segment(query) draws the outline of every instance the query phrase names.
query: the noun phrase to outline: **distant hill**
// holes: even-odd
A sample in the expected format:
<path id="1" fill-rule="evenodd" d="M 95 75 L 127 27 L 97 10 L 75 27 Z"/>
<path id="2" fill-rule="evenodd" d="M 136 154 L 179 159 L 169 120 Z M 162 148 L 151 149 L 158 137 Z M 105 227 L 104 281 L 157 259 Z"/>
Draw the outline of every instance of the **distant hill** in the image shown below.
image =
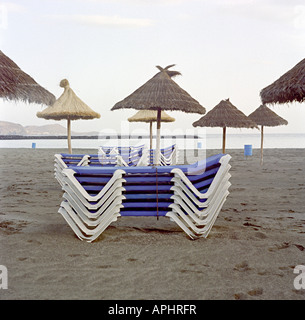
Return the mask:
<path id="1" fill-rule="evenodd" d="M 24 128 L 26 132 L 26 135 L 66 135 L 67 133 L 67 129 L 61 125 L 59 124 L 48 124 L 50 125 L 36 126 L 25 126 Z"/>
<path id="2" fill-rule="evenodd" d="M 0 121 L 0 135 L 26 135 L 26 131 L 24 127 L 22 125 L 14 123 L 4 121 Z"/>
<path id="3" fill-rule="evenodd" d="M 41 136 L 58 136 L 67 134 L 67 129 L 59 124 L 53 124 L 38 126 L 23 126 L 19 124 L 4 121 L 0 121 L 0 135 L 23 135 L 36 136 L 34 135 Z M 79 136 L 84 135 L 89 136 L 94 135 L 98 135 L 98 132 L 76 132 L 72 131 L 70 135 L 77 135 Z"/>

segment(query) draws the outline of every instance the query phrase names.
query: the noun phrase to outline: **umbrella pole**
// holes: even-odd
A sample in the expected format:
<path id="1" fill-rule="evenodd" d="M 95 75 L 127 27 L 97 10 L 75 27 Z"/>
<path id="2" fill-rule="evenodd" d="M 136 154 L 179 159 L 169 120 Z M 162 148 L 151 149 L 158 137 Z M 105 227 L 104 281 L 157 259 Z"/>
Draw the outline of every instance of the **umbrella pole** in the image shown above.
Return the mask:
<path id="1" fill-rule="evenodd" d="M 71 141 L 71 122 L 70 118 L 68 118 L 67 123 L 67 131 L 68 145 L 69 153 L 72 154 Z"/>
<path id="2" fill-rule="evenodd" d="M 150 149 L 152 149 L 152 121 L 150 121 Z"/>
<path id="3" fill-rule="evenodd" d="M 155 163 L 153 164 L 158 165 L 159 165 L 160 159 L 160 141 L 161 137 L 160 137 L 161 119 L 161 110 L 159 107 L 157 114 L 157 137 L 156 146 Z"/>
<path id="4" fill-rule="evenodd" d="M 225 152 L 226 138 L 226 127 L 223 127 L 223 146 L 222 151 L 224 155 Z"/>
<path id="5" fill-rule="evenodd" d="M 261 159 L 260 164 L 263 165 L 263 134 L 264 136 L 263 129 L 263 124 L 261 127 Z"/>

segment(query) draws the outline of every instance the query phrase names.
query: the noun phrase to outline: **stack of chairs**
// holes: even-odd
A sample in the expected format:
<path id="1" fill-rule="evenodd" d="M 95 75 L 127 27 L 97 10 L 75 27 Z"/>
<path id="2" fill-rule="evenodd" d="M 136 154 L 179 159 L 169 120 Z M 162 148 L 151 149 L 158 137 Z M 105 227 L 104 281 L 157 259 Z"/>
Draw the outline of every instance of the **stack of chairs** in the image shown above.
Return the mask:
<path id="1" fill-rule="evenodd" d="M 219 154 L 191 165 L 122 167 L 84 166 L 71 166 L 62 170 L 63 201 L 60 206 L 59 211 L 77 236 L 81 239 L 89 242 L 93 241 L 114 221 L 120 216 L 142 216 L 169 217 L 174 222 L 193 239 L 201 237 L 207 237 L 229 193 L 230 182 L 229 165 L 230 155 Z"/>
<path id="2" fill-rule="evenodd" d="M 63 188 L 64 192 L 63 197 L 65 199 L 61 204 L 59 211 L 75 233 L 80 239 L 90 242 L 94 240 L 108 227 L 110 223 L 116 220 L 119 215 L 124 197 L 122 194 L 123 189 L 122 184 L 124 180 L 122 176 L 124 172 L 119 169 L 113 172 L 113 168 L 102 167 L 102 173 L 99 168 L 89 167 L 81 167 L 86 171 L 90 170 L 90 174 L 78 176 L 74 170 L 70 169 L 64 169 L 64 175 L 65 175 Z M 94 173 L 98 170 L 98 174 Z"/>
<path id="3" fill-rule="evenodd" d="M 144 145 L 137 147 L 99 147 L 99 154 L 69 154 L 63 153 L 59 154 L 55 154 L 54 165 L 55 177 L 62 186 L 62 173 L 61 175 L 62 170 L 71 166 L 137 166 L 141 166 L 147 165 L 147 154 Z"/>
<path id="4" fill-rule="evenodd" d="M 207 159 L 205 163 L 201 161 L 197 166 L 189 168 L 186 174 L 182 169 L 176 168 L 171 171 L 174 175 L 173 181 L 174 185 L 171 189 L 175 194 L 171 197 L 175 202 L 169 206 L 173 210 L 167 214 L 171 218 L 192 238 L 203 237 L 207 237 L 229 193 L 228 189 L 231 185 L 229 180 L 231 176 L 229 172 L 231 166 L 229 162 L 231 158 L 229 155 L 217 155 Z"/>
<path id="5" fill-rule="evenodd" d="M 177 146 L 178 145 L 174 144 L 170 146 L 162 149 L 160 149 L 160 160 L 159 165 L 166 166 L 170 165 L 174 165 L 178 164 L 178 155 L 179 155 Z M 154 149 L 150 149 L 148 153 L 149 155 L 149 160 L 148 160 L 150 165 L 153 165 L 156 154 L 156 150 Z"/>
<path id="6" fill-rule="evenodd" d="M 139 146 L 122 147 L 106 146 L 108 147 L 102 146 L 99 149 L 99 153 L 100 157 L 106 160 L 107 158 L 112 156 L 117 157 L 117 165 L 122 166 L 138 166 L 147 165 L 147 151 L 144 144 Z"/>

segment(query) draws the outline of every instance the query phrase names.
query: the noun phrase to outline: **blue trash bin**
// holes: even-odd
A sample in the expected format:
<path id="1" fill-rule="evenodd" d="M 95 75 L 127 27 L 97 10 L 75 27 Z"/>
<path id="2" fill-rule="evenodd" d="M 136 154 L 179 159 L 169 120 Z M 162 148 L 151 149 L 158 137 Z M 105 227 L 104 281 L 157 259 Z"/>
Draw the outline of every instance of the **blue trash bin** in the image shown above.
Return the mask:
<path id="1" fill-rule="evenodd" d="M 197 148 L 200 149 L 202 148 L 202 143 L 201 142 L 197 142 Z"/>
<path id="2" fill-rule="evenodd" d="M 244 145 L 244 156 L 252 156 L 252 145 Z"/>
<path id="3" fill-rule="evenodd" d="M 32 148 L 35 149 L 36 147 L 36 143 L 32 143 Z"/>

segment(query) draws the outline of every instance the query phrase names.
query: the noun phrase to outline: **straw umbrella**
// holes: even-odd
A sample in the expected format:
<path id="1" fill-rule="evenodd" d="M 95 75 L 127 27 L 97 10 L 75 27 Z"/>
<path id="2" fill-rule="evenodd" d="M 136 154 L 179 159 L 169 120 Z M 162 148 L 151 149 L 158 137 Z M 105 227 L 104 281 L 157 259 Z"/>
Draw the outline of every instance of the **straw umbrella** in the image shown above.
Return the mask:
<path id="1" fill-rule="evenodd" d="M 80 99 L 74 92 L 70 87 L 68 80 L 65 79 L 60 82 L 60 87 L 64 87 L 64 91 L 61 96 L 57 99 L 53 105 L 48 107 L 44 110 L 40 112 L 37 112 L 37 117 L 41 118 L 48 119 L 58 120 L 67 119 L 67 129 L 68 145 L 69 153 L 72 154 L 71 141 L 71 120 L 100 118 L 100 114 L 95 112 Z"/>
<path id="2" fill-rule="evenodd" d="M 263 163 L 263 150 L 264 126 L 270 126 L 272 127 L 282 125 L 287 125 L 288 123 L 287 121 L 268 108 L 266 105 L 262 105 L 259 107 L 253 112 L 248 116 L 249 118 L 259 125 L 261 125 L 261 166 Z"/>
<path id="3" fill-rule="evenodd" d="M 140 110 L 133 116 L 129 118 L 128 119 L 129 122 L 145 122 L 150 123 L 150 149 L 152 149 L 152 123 L 157 121 L 157 111 L 153 110 Z M 175 119 L 169 116 L 165 111 L 161 111 L 161 122 L 173 122 L 176 120 Z"/>
<path id="4" fill-rule="evenodd" d="M 291 69 L 284 74 L 277 80 L 268 86 L 261 90 L 260 94 L 263 104 L 287 103 L 295 101 L 297 102 L 301 102 L 305 101 L 305 58 L 296 65 Z"/>
<path id="5" fill-rule="evenodd" d="M 51 93 L 42 87 L 30 76 L 19 68 L 17 64 L 8 57 L 0 50 L 0 97 L 9 100 L 15 101 L 19 100 L 24 102 L 42 104 L 47 105 L 51 105 L 55 100 L 55 96 Z"/>
<path id="6" fill-rule="evenodd" d="M 226 135 L 226 127 L 239 128 L 257 128 L 257 125 L 242 112 L 238 109 L 227 99 L 223 100 L 211 110 L 204 116 L 198 120 L 193 123 L 194 128 L 198 126 L 205 127 L 223 127 L 223 148 L 222 146 L 223 153 L 225 153 Z"/>
<path id="7" fill-rule="evenodd" d="M 198 101 L 193 98 L 172 79 L 173 76 L 180 75 L 180 72 L 167 70 L 174 65 L 170 65 L 165 68 L 158 66 L 157 67 L 160 71 L 153 77 L 127 97 L 113 106 L 111 110 L 116 110 L 124 108 L 131 108 L 141 110 L 157 110 L 157 132 L 156 151 L 155 164 L 158 165 L 160 157 L 160 139 L 161 117 L 161 111 L 163 110 L 182 111 L 188 113 L 194 113 L 205 114 L 205 108 L 200 105 Z"/>

